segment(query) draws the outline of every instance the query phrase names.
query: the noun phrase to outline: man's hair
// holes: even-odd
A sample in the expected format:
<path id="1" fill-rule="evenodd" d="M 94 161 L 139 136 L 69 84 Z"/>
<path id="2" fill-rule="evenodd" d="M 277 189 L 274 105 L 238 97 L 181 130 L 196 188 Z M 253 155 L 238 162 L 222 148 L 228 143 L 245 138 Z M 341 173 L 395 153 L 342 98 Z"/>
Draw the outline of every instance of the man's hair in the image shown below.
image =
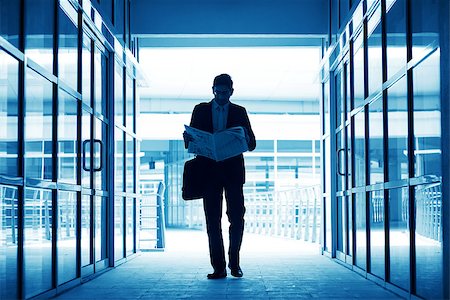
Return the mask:
<path id="1" fill-rule="evenodd" d="M 231 75 L 225 74 L 220 74 L 214 78 L 213 86 L 224 85 L 230 88 L 231 90 L 233 87 L 233 82 L 230 76 Z"/>

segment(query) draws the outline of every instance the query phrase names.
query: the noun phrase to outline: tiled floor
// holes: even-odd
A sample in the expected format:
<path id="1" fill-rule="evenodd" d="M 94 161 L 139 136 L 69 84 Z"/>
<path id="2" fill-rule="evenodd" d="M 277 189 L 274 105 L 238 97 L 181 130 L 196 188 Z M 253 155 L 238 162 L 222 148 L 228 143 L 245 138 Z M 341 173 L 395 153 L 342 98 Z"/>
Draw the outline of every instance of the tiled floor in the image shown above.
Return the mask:
<path id="1" fill-rule="evenodd" d="M 223 299 L 348 299 L 352 298 L 367 299 L 402 299 L 396 295 L 325 257 L 320 255 L 317 245 L 298 241 L 264 237 L 245 233 L 240 263 L 244 273 L 244 278 L 235 278 L 230 275 L 225 279 L 215 280 L 207 280 L 205 275 L 211 271 L 207 249 L 206 233 L 201 231 L 169 230 L 166 235 L 166 250 L 162 252 L 144 252 L 136 258 L 92 280 L 59 295 L 56 299 Z"/>

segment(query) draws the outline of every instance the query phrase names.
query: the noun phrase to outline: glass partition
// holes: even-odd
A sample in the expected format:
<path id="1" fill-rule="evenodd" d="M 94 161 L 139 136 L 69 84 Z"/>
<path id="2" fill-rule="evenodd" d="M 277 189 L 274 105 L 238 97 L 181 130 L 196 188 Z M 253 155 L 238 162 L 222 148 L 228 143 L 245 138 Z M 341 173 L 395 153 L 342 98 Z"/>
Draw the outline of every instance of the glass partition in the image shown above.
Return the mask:
<path id="1" fill-rule="evenodd" d="M 0 132 L 0 175 L 17 176 L 18 174 L 18 90 L 18 78 L 19 64 L 17 60 L 0 49 L 0 128 L 2 129 Z M 4 1 L 0 1 L 0 6 L 3 5 Z"/>
<path id="2" fill-rule="evenodd" d="M 61 284 L 71 280 L 77 277 L 77 250 L 76 243 L 77 213 L 77 192 L 62 191 L 58 191 L 57 220 L 57 242 L 58 284 Z"/>
<path id="3" fill-rule="evenodd" d="M 51 190 L 25 188 L 24 215 L 24 275 L 25 297 L 29 298 L 52 288 L 52 261 L 52 242 L 53 222 L 52 213 L 53 209 L 52 204 L 52 194 Z"/>
<path id="4" fill-rule="evenodd" d="M 0 237 L 1 235 L 0 244 L 0 299 L 15 299 L 18 297 L 17 292 L 17 288 L 18 282 L 17 278 L 18 273 L 17 269 L 18 265 L 18 228 L 19 224 L 18 215 L 18 189 L 14 187 L 0 185 Z"/>
<path id="5" fill-rule="evenodd" d="M 26 73 L 25 106 L 25 167 L 26 177 L 38 179 L 52 179 L 52 109 L 53 87 L 52 83 L 31 69 L 27 68 Z"/>
<path id="6" fill-rule="evenodd" d="M 77 99 L 72 96 L 61 89 L 59 89 L 58 102 L 59 102 L 58 109 L 59 110 L 58 117 L 58 181 L 75 184 L 77 183 L 77 158 L 78 152 L 77 131 L 78 133 L 77 124 L 78 115 L 77 106 Z"/>

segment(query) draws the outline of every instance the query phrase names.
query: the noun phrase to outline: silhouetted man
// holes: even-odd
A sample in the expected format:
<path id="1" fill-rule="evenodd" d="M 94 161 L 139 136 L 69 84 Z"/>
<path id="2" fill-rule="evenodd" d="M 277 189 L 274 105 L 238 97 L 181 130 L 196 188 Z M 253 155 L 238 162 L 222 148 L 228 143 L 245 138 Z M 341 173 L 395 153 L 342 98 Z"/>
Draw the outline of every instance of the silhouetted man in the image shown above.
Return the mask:
<path id="1" fill-rule="evenodd" d="M 241 154 L 218 162 L 205 157 L 200 157 L 204 162 L 208 173 L 203 202 L 206 221 L 211 263 L 214 271 L 206 277 L 210 279 L 219 279 L 227 276 L 224 247 L 221 224 L 223 194 L 224 190 L 227 207 L 226 212 L 230 223 L 229 232 L 229 248 L 228 252 L 229 260 L 228 266 L 235 277 L 242 277 L 243 273 L 240 267 L 239 254 L 243 236 L 245 207 L 244 205 L 243 186 L 245 182 L 244 156 Z M 256 144 L 255 137 L 251 127 L 247 113 L 244 107 L 231 103 L 230 98 L 233 93 L 233 83 L 231 78 L 227 73 L 216 76 L 212 86 L 214 97 L 210 102 L 197 104 L 193 111 L 190 126 L 211 133 L 232 127 L 239 126 L 244 128 L 249 151 L 255 150 Z M 193 138 L 184 131 L 185 148 Z"/>

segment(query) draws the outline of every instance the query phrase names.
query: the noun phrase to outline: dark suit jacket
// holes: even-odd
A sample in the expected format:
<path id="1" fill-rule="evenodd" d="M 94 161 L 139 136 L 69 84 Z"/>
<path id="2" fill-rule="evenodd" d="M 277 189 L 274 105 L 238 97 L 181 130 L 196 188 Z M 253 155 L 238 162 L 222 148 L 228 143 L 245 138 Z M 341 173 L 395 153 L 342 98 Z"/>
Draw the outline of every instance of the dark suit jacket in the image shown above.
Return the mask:
<path id="1" fill-rule="evenodd" d="M 228 182 L 234 182 L 245 183 L 245 171 L 243 155 L 242 154 L 230 158 L 220 162 L 215 162 L 214 160 L 204 157 L 199 157 L 205 161 L 206 172 L 220 169 L 220 171 L 225 173 L 225 177 Z M 248 145 L 249 151 L 255 150 L 256 142 L 254 134 L 251 128 L 250 122 L 245 108 L 241 106 L 231 103 L 229 103 L 229 107 L 226 128 L 241 126 L 246 128 L 250 139 Z M 212 101 L 206 103 L 206 102 L 196 105 L 193 111 L 190 126 L 208 132 L 213 133 L 212 108 Z"/>

